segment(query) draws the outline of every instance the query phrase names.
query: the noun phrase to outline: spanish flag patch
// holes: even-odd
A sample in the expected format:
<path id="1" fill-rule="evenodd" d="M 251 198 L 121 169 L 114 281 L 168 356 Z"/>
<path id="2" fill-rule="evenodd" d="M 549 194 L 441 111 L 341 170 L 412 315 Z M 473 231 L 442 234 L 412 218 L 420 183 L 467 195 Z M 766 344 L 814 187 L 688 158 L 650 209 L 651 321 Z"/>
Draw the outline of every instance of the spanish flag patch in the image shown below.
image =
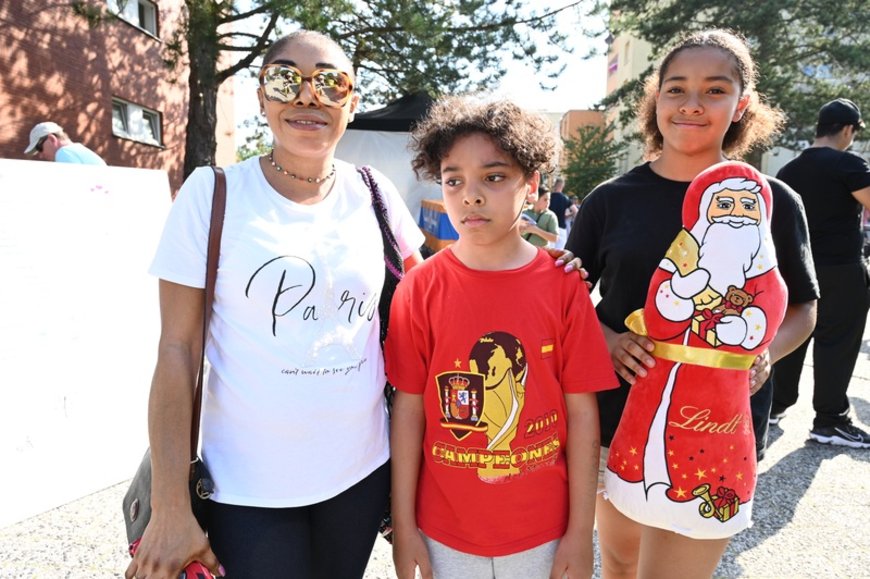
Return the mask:
<path id="1" fill-rule="evenodd" d="M 547 358 L 552 356 L 554 352 L 555 348 L 555 339 L 543 339 L 541 345 L 541 358 Z"/>

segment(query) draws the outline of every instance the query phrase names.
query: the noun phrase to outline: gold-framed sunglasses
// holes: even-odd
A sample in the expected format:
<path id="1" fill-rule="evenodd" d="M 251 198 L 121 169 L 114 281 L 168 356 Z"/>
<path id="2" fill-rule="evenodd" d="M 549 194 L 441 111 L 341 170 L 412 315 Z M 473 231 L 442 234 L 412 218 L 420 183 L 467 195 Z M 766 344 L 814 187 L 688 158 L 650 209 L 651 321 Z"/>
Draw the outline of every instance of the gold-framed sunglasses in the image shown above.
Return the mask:
<path id="1" fill-rule="evenodd" d="M 300 93 L 304 82 L 310 82 L 316 101 L 325 106 L 335 108 L 341 108 L 349 101 L 353 93 L 353 82 L 347 73 L 336 69 L 326 68 L 314 70 L 310 76 L 305 76 L 298 68 L 285 64 L 273 63 L 265 66 L 260 70 L 259 81 L 266 99 L 277 102 L 289 103 L 296 99 Z"/>

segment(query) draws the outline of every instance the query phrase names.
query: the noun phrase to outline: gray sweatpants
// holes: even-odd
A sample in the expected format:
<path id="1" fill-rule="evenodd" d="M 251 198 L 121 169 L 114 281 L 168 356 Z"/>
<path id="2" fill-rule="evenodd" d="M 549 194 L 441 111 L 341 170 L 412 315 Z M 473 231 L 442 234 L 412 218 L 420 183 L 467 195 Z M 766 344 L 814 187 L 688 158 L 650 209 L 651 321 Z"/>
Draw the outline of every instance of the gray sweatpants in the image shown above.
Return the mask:
<path id="1" fill-rule="evenodd" d="M 549 577 L 559 540 L 555 540 L 531 549 L 510 555 L 495 557 L 484 557 L 460 552 L 434 540 L 423 534 L 424 541 L 427 547 L 435 579 L 533 579 Z"/>

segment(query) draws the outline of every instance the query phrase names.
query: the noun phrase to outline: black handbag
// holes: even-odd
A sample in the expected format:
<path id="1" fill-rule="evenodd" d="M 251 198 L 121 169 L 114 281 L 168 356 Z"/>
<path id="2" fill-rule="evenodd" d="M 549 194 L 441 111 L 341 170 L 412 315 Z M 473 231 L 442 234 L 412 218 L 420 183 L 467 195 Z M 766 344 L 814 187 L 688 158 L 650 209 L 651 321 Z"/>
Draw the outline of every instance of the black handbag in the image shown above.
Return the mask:
<path id="1" fill-rule="evenodd" d="M 379 302 L 380 338 L 382 349 L 387 332 L 391 302 L 397 286 L 404 275 L 404 262 L 394 234 L 389 226 L 388 215 L 380 190 L 368 166 L 364 166 L 357 169 L 371 192 L 373 206 L 381 234 L 384 248 L 385 278 Z M 392 524 L 391 511 L 388 505 L 381 522 L 379 532 L 384 539 L 392 544 Z M 395 388 L 387 381 L 384 391 L 386 401 L 387 411 L 390 412 Z"/>
<path id="2" fill-rule="evenodd" d="M 213 304 L 221 237 L 226 200 L 226 180 L 222 169 L 214 166 L 215 182 L 207 255 L 206 291 L 203 321 L 203 336 L 199 370 L 194 394 L 190 438 L 191 461 L 189 482 L 192 512 L 201 526 L 205 530 L 205 519 L 208 500 L 214 489 L 212 480 L 203 462 L 197 455 L 204 374 L 205 347 Z M 132 552 L 134 546 L 142 536 L 150 520 L 152 512 L 151 506 L 152 470 L 150 448 L 145 454 L 122 502 L 127 539 Z"/>

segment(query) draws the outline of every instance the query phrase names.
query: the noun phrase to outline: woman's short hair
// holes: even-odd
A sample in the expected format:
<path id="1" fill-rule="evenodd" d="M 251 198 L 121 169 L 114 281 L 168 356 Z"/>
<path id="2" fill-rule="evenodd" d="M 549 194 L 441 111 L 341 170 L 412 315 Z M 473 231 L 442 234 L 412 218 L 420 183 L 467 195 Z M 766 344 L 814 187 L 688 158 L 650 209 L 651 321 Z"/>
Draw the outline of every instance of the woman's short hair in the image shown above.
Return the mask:
<path id="1" fill-rule="evenodd" d="M 264 66 L 275 61 L 280 53 L 289 45 L 297 41 L 306 41 L 316 44 L 323 44 L 332 48 L 339 52 L 345 60 L 342 64 L 347 67 L 347 71 L 353 76 L 354 72 L 352 64 L 342 47 L 334 40 L 328 36 L 319 32 L 304 29 L 300 29 L 284 36 L 274 41 L 265 52 L 262 61 L 262 65 Z"/>

